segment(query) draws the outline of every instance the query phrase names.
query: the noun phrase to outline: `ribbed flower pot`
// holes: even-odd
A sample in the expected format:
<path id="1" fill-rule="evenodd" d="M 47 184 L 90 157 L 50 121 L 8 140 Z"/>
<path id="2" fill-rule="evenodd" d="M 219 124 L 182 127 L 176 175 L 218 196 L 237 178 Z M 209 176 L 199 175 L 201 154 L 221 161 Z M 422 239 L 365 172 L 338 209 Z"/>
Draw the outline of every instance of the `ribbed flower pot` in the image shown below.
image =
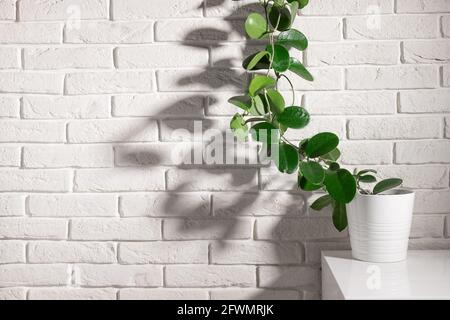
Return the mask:
<path id="1" fill-rule="evenodd" d="M 415 195 L 414 192 L 406 190 L 393 190 L 379 195 L 366 195 L 358 194 L 354 200 L 348 205 L 347 213 L 352 254 L 355 259 L 370 262 L 396 262 L 405 260 L 407 256 L 409 238 L 412 220 Z"/>

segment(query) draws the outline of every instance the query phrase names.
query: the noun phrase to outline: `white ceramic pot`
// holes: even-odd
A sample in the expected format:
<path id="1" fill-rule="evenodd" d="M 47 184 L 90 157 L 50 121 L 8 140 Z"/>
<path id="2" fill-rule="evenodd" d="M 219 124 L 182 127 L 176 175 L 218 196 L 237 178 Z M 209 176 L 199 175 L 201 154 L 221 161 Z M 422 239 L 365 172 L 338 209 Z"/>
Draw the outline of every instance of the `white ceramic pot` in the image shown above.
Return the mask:
<path id="1" fill-rule="evenodd" d="M 356 259 L 369 262 L 396 262 L 405 260 L 407 256 L 408 245 L 413 213 L 414 201 L 415 196 L 414 192 L 406 190 L 392 190 L 382 194 L 376 195 L 366 195 L 358 194 L 352 202 L 347 207 L 348 224 L 353 257 Z"/>

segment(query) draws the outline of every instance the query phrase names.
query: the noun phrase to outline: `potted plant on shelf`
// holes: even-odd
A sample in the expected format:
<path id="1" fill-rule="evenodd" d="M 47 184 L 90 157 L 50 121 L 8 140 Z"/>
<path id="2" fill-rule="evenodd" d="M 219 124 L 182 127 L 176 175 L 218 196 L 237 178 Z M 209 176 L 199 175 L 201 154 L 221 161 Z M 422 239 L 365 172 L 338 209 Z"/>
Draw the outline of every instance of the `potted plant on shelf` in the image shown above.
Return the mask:
<path id="1" fill-rule="evenodd" d="M 315 210 L 321 210 L 327 207 L 332 207 L 332 220 L 337 230 L 342 231 L 349 227 L 350 240 L 354 258 L 374 262 L 387 262 L 400 261 L 406 258 L 414 201 L 414 192 L 396 189 L 403 183 L 401 179 L 393 178 L 377 182 L 376 171 L 371 169 L 356 171 L 352 173 L 338 164 L 340 156 L 338 135 L 330 132 L 324 132 L 303 140 L 298 144 L 294 144 L 286 138 L 285 134 L 288 129 L 302 129 L 309 124 L 310 116 L 306 108 L 295 105 L 295 93 L 293 85 L 286 73 L 291 72 L 307 81 L 313 81 L 313 77 L 301 62 L 290 54 L 290 50 L 304 51 L 308 46 L 308 41 L 304 34 L 292 27 L 298 11 L 308 4 L 308 0 L 260 0 L 261 13 L 255 12 L 249 14 L 245 22 L 245 30 L 250 39 L 266 41 L 265 47 L 246 58 L 243 62 L 243 66 L 252 76 L 246 94 L 230 98 L 228 102 L 243 110 L 232 117 L 230 125 L 238 139 L 246 140 L 250 137 L 263 144 L 264 155 L 273 160 L 280 172 L 288 174 L 298 173 L 298 186 L 301 190 L 310 191 L 322 190 L 325 194 L 312 203 L 311 208 Z M 287 105 L 284 97 L 278 90 L 279 81 L 288 81 L 292 91 L 292 103 Z M 375 184 L 371 191 L 367 188 L 371 184 Z"/>

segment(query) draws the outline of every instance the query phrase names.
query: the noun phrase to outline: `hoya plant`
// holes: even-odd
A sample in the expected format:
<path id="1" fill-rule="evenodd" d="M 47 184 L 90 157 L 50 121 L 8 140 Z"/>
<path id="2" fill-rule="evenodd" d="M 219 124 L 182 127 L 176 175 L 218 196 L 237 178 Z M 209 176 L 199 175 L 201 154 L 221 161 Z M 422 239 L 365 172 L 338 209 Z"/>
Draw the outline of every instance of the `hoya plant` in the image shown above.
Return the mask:
<path id="1" fill-rule="evenodd" d="M 298 173 L 298 187 L 305 191 L 321 190 L 326 193 L 310 205 L 313 210 L 321 210 L 330 206 L 333 212 L 333 222 L 337 230 L 342 231 L 347 227 L 347 216 L 346 205 L 352 201 L 358 192 L 365 194 L 377 194 L 402 185 L 402 179 L 393 178 L 377 182 L 376 171 L 371 169 L 356 171 L 352 173 L 338 164 L 341 153 L 338 148 L 339 139 L 336 134 L 329 132 L 318 133 L 312 137 L 305 137 L 299 144 L 295 144 L 286 138 L 287 129 L 303 129 L 310 123 L 310 115 L 305 107 L 296 105 L 294 87 L 289 77 L 293 74 L 302 78 L 306 81 L 314 81 L 313 77 L 299 59 L 295 58 L 296 51 L 305 51 L 308 46 L 308 40 L 302 32 L 292 28 L 298 11 L 306 6 L 309 0 L 259 0 L 261 11 L 250 13 L 245 22 L 245 30 L 249 38 L 263 43 L 261 50 L 252 54 L 243 61 L 243 68 L 252 74 L 247 91 L 244 95 L 230 98 L 229 102 L 242 110 L 233 116 L 230 126 L 238 139 L 246 140 L 250 137 L 263 144 L 264 154 L 273 160 L 280 172 L 287 174 Z M 288 82 L 292 92 L 292 101 L 287 102 L 278 89 L 280 80 Z M 370 191 L 367 186 L 377 184 Z"/>

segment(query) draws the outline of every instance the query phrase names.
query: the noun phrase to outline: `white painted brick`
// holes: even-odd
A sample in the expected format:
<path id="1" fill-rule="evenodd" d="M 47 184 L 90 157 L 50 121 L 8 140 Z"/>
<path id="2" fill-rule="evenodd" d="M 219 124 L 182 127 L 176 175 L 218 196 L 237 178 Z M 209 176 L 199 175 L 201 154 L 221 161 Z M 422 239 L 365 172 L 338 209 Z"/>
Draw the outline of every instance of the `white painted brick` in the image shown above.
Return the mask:
<path id="1" fill-rule="evenodd" d="M 52 96 L 24 96 L 23 101 L 22 114 L 24 118 L 33 119 L 69 119 L 102 118 L 108 118 L 110 113 L 110 105 L 109 98 L 105 96 Z"/>
<path id="2" fill-rule="evenodd" d="M 420 213 L 441 213 L 448 214 L 450 210 L 450 192 L 446 190 L 433 190 L 431 191 L 416 191 L 415 212 Z"/>
<path id="3" fill-rule="evenodd" d="M 438 12 L 436 13 L 450 12 L 450 3 L 446 0 L 397 0 L 397 11 L 395 12 L 402 13 L 429 13 Z"/>
<path id="4" fill-rule="evenodd" d="M 0 121 L 0 142 L 65 142 L 65 127 L 64 123 L 56 122 L 30 121 L 24 120 L 8 120 L 4 121 Z"/>
<path id="5" fill-rule="evenodd" d="M 328 241 L 324 242 L 323 241 L 319 242 L 305 242 L 306 263 L 310 264 L 314 264 L 316 265 L 321 263 L 321 252 L 327 250 L 350 250 L 350 245 L 349 241 Z"/>
<path id="6" fill-rule="evenodd" d="M 77 284 L 89 287 L 106 287 L 111 286 L 128 287 L 132 287 L 136 286 L 141 287 L 157 287 L 162 285 L 163 279 L 163 271 L 161 266 L 134 266 L 112 265 L 75 265 L 75 282 Z"/>
<path id="7" fill-rule="evenodd" d="M 68 124 L 68 138 L 69 142 L 74 143 L 110 142 L 147 142 L 156 141 L 158 138 L 158 130 L 156 121 L 148 119 L 112 119 L 108 120 L 75 121 Z"/>
<path id="8" fill-rule="evenodd" d="M 200 95 L 193 95 L 167 94 L 165 95 L 142 95 L 126 96 L 128 95 L 116 96 L 113 99 L 113 115 L 120 117 L 131 116 L 135 117 L 139 116 L 164 117 L 179 117 L 182 115 L 189 115 L 190 117 L 203 116 L 204 101 L 204 97 Z"/>
<path id="9" fill-rule="evenodd" d="M 396 66 L 394 67 L 358 67 L 347 69 L 347 89 L 405 89 L 428 88 L 435 88 L 438 84 L 438 76 L 437 69 L 433 66 Z"/>
<path id="10" fill-rule="evenodd" d="M 161 240 L 161 221 L 157 219 L 137 218 L 130 219 L 98 218 L 91 219 L 76 219 L 72 220 L 70 234 L 72 240 Z"/>
<path id="11" fill-rule="evenodd" d="M 89 68 L 105 69 L 113 67 L 113 56 L 111 48 L 101 47 L 60 47 L 56 48 L 25 48 L 23 55 L 25 69 L 38 69 L 42 70 L 63 69 L 91 69 Z"/>
<path id="12" fill-rule="evenodd" d="M 0 1 L 0 20 L 15 20 L 16 16 L 16 10 L 15 6 L 16 4 L 16 0 L 2 0 L 4 1 Z"/>
<path id="13" fill-rule="evenodd" d="M 182 193 L 178 194 L 168 193 L 147 193 L 144 195 L 125 195 L 120 197 L 119 208 L 120 212 L 124 217 L 155 216 L 163 217 L 174 216 L 184 216 L 188 217 L 197 216 L 208 216 L 210 213 L 210 203 L 209 196 L 205 194 L 190 194 Z"/>
<path id="14" fill-rule="evenodd" d="M 108 288 L 97 288 L 93 289 L 85 288 L 33 288 L 29 290 L 28 296 L 29 300 L 115 300 L 116 298 L 117 290 Z"/>
<path id="15" fill-rule="evenodd" d="M 261 50 L 261 46 L 250 45 L 246 44 L 245 45 L 238 43 L 232 43 L 224 45 L 216 46 L 211 48 L 210 53 L 211 58 L 211 62 L 213 66 L 227 67 L 242 67 L 242 61 L 248 56 L 252 54 Z"/>
<path id="16" fill-rule="evenodd" d="M 304 104 L 311 114 L 337 115 L 362 114 L 360 115 L 371 114 L 390 114 L 395 113 L 396 107 L 396 96 L 394 92 L 376 91 L 371 92 L 341 92 L 337 93 L 331 92 L 309 92 L 305 94 Z"/>
<path id="17" fill-rule="evenodd" d="M 443 16 L 441 20 L 442 28 L 442 32 L 443 36 L 448 37 L 450 37 L 450 15 L 448 16 Z"/>
<path id="18" fill-rule="evenodd" d="M 63 79 L 64 75 L 53 73 L 39 73 L 17 72 L 15 73 L 9 72 L 0 73 L 0 92 L 9 93 L 31 93 L 54 94 L 61 94 L 63 91 Z"/>
<path id="19" fill-rule="evenodd" d="M 297 240 L 324 239 L 331 238 L 342 238 L 347 236 L 347 232 L 338 232 L 334 227 L 330 217 L 320 217 L 316 218 L 299 218 L 295 219 L 291 218 L 261 218 L 256 221 L 256 238 L 259 240 L 288 240 L 286 241 Z"/>
<path id="20" fill-rule="evenodd" d="M 85 194 L 81 195 L 77 194 L 61 194 L 59 195 L 31 195 L 28 199 L 28 208 L 29 212 L 32 216 L 49 217 L 90 217 L 117 216 L 117 197 L 112 195 L 92 194 L 94 195 Z"/>
<path id="21" fill-rule="evenodd" d="M 20 101 L 18 98 L 2 96 L 1 98 L 0 96 L 0 118 L 2 117 L 11 118 L 15 118 L 19 117 L 20 107 Z"/>
<path id="22" fill-rule="evenodd" d="M 393 0 L 338 0 L 331 2 L 324 0 L 316 0 L 310 2 L 305 8 L 301 10 L 302 14 L 307 15 L 352 15 L 369 14 L 374 13 L 374 9 L 376 8 L 376 12 L 380 14 L 385 13 L 393 13 Z"/>
<path id="23" fill-rule="evenodd" d="M 403 58 L 406 63 L 450 63 L 450 40 L 434 40 L 432 41 L 405 41 L 403 44 Z"/>
<path id="24" fill-rule="evenodd" d="M 307 17 L 300 17 L 293 23 L 293 28 L 298 30 L 305 34 L 309 41 L 339 41 L 342 36 L 342 20 L 339 18 L 332 17 L 334 18 L 325 17 L 327 18 Z"/>
<path id="25" fill-rule="evenodd" d="M 262 8 L 259 3 L 255 3 L 254 1 L 250 0 L 233 1 L 211 0 L 205 0 L 205 12 L 207 17 L 226 17 L 228 18 L 233 17 L 238 17 L 243 18 L 248 16 L 252 12 L 262 12 Z"/>
<path id="26" fill-rule="evenodd" d="M 116 256 L 115 247 L 112 243 L 78 242 L 31 242 L 28 247 L 28 262 L 33 263 L 112 263 L 116 262 Z"/>
<path id="27" fill-rule="evenodd" d="M 342 139 L 345 138 L 345 120 L 341 117 L 322 117 L 312 116 L 308 125 L 308 126 L 300 130 L 296 129 L 291 129 L 286 132 L 285 137 L 292 141 L 300 141 L 306 138 L 310 138 L 320 132 L 331 132 L 335 134 Z"/>
<path id="28" fill-rule="evenodd" d="M 152 19 L 188 17 L 201 17 L 202 15 L 203 0 L 193 0 L 189 1 L 177 0 L 154 0 L 150 1 L 134 0 L 123 1 L 121 0 L 112 0 L 113 16 L 114 20 L 129 20 Z"/>
<path id="29" fill-rule="evenodd" d="M 234 92 L 222 92 L 218 93 L 214 92 L 209 95 L 207 99 L 207 110 L 206 114 L 209 116 L 233 116 L 237 111 L 236 106 L 233 105 L 227 102 L 229 98 L 237 94 Z M 292 95 L 290 96 L 284 95 L 288 102 L 292 100 Z M 301 100 L 301 96 L 296 95 L 296 102 Z M 298 96 L 298 100 L 297 99 Z"/>
<path id="30" fill-rule="evenodd" d="M 139 43 L 149 43 L 153 41 L 153 24 L 150 22 L 105 22 L 107 21 L 91 22 L 81 21 L 77 27 L 78 28 L 70 28 L 66 27 L 64 30 L 64 43 L 79 43 L 90 44 L 95 43 L 99 44 L 106 43 L 128 43 L 132 44 Z"/>
<path id="31" fill-rule="evenodd" d="M 119 72 L 71 73 L 66 75 L 65 82 L 65 92 L 70 95 L 85 94 L 129 93 L 150 92 L 153 87 L 153 72 L 132 72 L 123 71 Z"/>
<path id="32" fill-rule="evenodd" d="M 443 78 L 443 86 L 446 87 L 450 87 L 450 66 L 446 65 L 444 65 L 442 70 Z"/>
<path id="33" fill-rule="evenodd" d="M 400 92 L 400 112 L 405 113 L 431 113 L 450 112 L 450 90 L 446 89 L 439 89 L 435 90 L 424 90 L 404 91 Z"/>
<path id="34" fill-rule="evenodd" d="M 152 45 L 150 46 L 128 47 L 123 47 L 117 48 L 115 53 L 116 57 L 116 66 L 120 68 L 128 69 L 141 68 L 180 67 L 208 66 L 208 48 L 204 47 L 172 45 Z"/>
<path id="35" fill-rule="evenodd" d="M 402 187 L 411 188 L 428 189 L 447 188 L 449 183 L 448 169 L 443 166 L 410 166 L 399 166 L 383 167 L 377 168 L 381 178 L 401 177 L 404 182 Z"/>
<path id="36" fill-rule="evenodd" d="M 389 164 L 393 162 L 393 144 L 386 142 L 365 142 L 347 141 L 349 142 L 344 142 L 339 145 L 339 148 L 341 152 L 341 158 L 338 160 L 344 164 L 353 165 L 364 165 L 385 164 Z"/>
<path id="37" fill-rule="evenodd" d="M 62 39 L 62 24 L 58 23 L 0 23 L 0 43 L 7 44 L 11 43 L 24 44 L 54 44 L 61 43 Z"/>
<path id="38" fill-rule="evenodd" d="M 16 167 L 20 166 L 20 155 L 21 153 L 20 148 L 16 147 L 6 147 L 0 146 L 0 167 L 6 166 L 7 167 Z"/>
<path id="39" fill-rule="evenodd" d="M 163 237 L 167 240 L 205 240 L 228 239 L 250 239 L 252 236 L 253 220 L 247 219 L 182 219 L 166 219 L 163 223 Z"/>
<path id="40" fill-rule="evenodd" d="M 25 258 L 25 242 L 19 241 L 0 241 L 0 264 L 19 263 L 25 263 L 26 259 Z"/>
<path id="41" fill-rule="evenodd" d="M 208 264 L 208 242 L 194 242 L 180 241 L 182 242 L 173 241 L 165 242 L 132 243 L 121 243 L 119 249 L 119 261 L 123 264 L 177 264 L 181 263 L 192 264 L 201 263 Z"/>
<path id="42" fill-rule="evenodd" d="M 160 190 L 164 189 L 164 170 L 160 168 L 146 169 L 129 168 L 123 169 L 106 169 L 78 170 L 75 175 L 74 186 L 74 190 L 81 192 L 100 192 L 123 191 L 147 191 Z"/>
<path id="43" fill-rule="evenodd" d="M 249 191 L 257 189 L 257 173 L 255 169 L 210 169 L 206 170 L 194 169 L 170 169 L 167 173 L 167 190 L 186 191 L 200 191 L 204 190 L 213 191 L 225 191 L 229 190 L 238 191 Z"/>
<path id="44" fill-rule="evenodd" d="M 449 250 L 450 248 L 450 239 L 440 239 L 432 238 L 430 239 L 410 239 L 409 244 L 409 249 L 412 250 Z"/>
<path id="45" fill-rule="evenodd" d="M 300 300 L 299 292 L 292 290 L 282 290 L 256 289 L 219 289 L 210 291 L 211 300 L 272 300 Z"/>
<path id="46" fill-rule="evenodd" d="M 0 191 L 32 192 L 60 192 L 69 191 L 70 185 L 71 184 L 70 179 L 69 172 L 57 170 L 1 170 L 0 174 L 2 178 L 2 182 L 0 185 Z"/>
<path id="47" fill-rule="evenodd" d="M 436 15 L 381 15 L 373 17 L 368 16 L 358 17 L 349 17 L 345 19 L 346 39 L 405 39 L 409 38 L 413 39 L 434 38 L 438 36 L 438 19 Z"/>
<path id="48" fill-rule="evenodd" d="M 67 231 L 67 221 L 56 219 L 21 218 L 0 218 L 0 238 L 31 239 L 65 239 Z"/>
<path id="49" fill-rule="evenodd" d="M 450 138 L 450 117 L 446 117 L 445 120 L 446 125 L 445 130 L 445 136 L 446 138 Z"/>
<path id="50" fill-rule="evenodd" d="M 414 215 L 411 230 L 410 238 L 442 238 L 444 229 L 444 217 L 440 215 L 435 216 L 429 215 Z"/>
<path id="51" fill-rule="evenodd" d="M 245 216 L 257 216 L 286 215 L 292 215 L 297 216 L 301 214 L 305 207 L 305 201 L 303 197 L 297 194 L 277 193 L 258 193 L 254 194 L 236 193 L 217 193 L 213 195 L 213 202 L 214 208 L 212 213 L 216 216 L 224 217 Z"/>
<path id="52" fill-rule="evenodd" d="M 50 1 L 22 0 L 17 3 L 19 10 L 20 21 L 51 20 L 61 20 L 82 19 L 108 19 L 108 0 L 85 0 L 81 1 L 73 0 Z"/>
<path id="53" fill-rule="evenodd" d="M 283 267 L 263 266 L 258 268 L 259 286 L 267 288 L 296 288 L 302 286 L 317 286 L 319 282 L 320 276 L 320 271 L 318 268 L 306 267 Z"/>
<path id="54" fill-rule="evenodd" d="M 25 212 L 25 201 L 24 197 L 17 195 L 0 195 L 0 216 L 4 217 L 5 216 L 23 216 Z"/>
<path id="55" fill-rule="evenodd" d="M 27 286 L 59 286 L 68 284 L 70 277 L 69 268 L 65 265 L 27 265 L 24 264 L 20 265 L 0 265 L 0 287 Z"/>
<path id="56" fill-rule="evenodd" d="M 350 119 L 348 126 L 350 139 L 410 139 L 433 138 L 438 138 L 442 136 L 442 119 L 426 117 L 417 118 L 407 117 L 392 118 L 380 118 Z"/>
<path id="57" fill-rule="evenodd" d="M 296 243 L 275 243 L 260 241 L 226 241 L 228 242 L 213 243 L 211 246 L 211 263 L 216 264 L 246 264 L 250 265 L 279 264 L 298 264 L 302 262 L 303 258 L 303 251 L 301 246 Z"/>
<path id="58" fill-rule="evenodd" d="M 256 275 L 255 268 L 250 266 L 166 266 L 166 286 L 171 287 L 228 287 L 232 286 L 247 287 L 256 286 Z"/>
<path id="59" fill-rule="evenodd" d="M 329 67 L 325 68 L 312 68 L 308 69 L 314 77 L 314 82 L 307 81 L 291 73 L 290 78 L 295 90 L 309 91 L 312 90 L 339 90 L 343 88 L 343 72 L 341 68 L 335 67 Z M 279 90 L 291 90 L 289 83 L 281 80 L 279 86 Z"/>
<path id="60" fill-rule="evenodd" d="M 446 140 L 430 140 L 426 141 L 406 142 L 396 142 L 396 153 L 395 162 L 403 164 L 415 164 L 438 163 L 450 163 L 450 141 Z"/>
<path id="61" fill-rule="evenodd" d="M 444 233 L 446 238 L 450 237 L 450 217 L 448 216 L 447 215 L 445 222 L 445 228 Z"/>
<path id="62" fill-rule="evenodd" d="M 20 52 L 17 48 L 7 47 L 3 47 L 5 48 L 0 48 L 0 69 L 15 69 L 20 68 Z"/>
<path id="63" fill-rule="evenodd" d="M 27 293 L 25 288 L 3 288 L 1 289 L 0 290 L 0 300 L 26 300 L 26 295 Z"/>
<path id="64" fill-rule="evenodd" d="M 381 65 L 390 65 L 397 64 L 400 54 L 400 47 L 398 43 L 392 42 L 378 42 L 374 43 L 370 42 L 353 42 L 349 43 L 340 43 L 314 44 L 310 45 L 307 51 L 307 62 L 308 66 L 344 65 L 358 65 L 362 64 Z"/>
<path id="65" fill-rule="evenodd" d="M 176 141 L 180 142 L 189 141 L 194 141 L 199 142 L 208 140 L 207 135 L 209 129 L 218 130 L 217 134 L 221 134 L 230 128 L 229 119 L 225 118 L 217 118 L 211 119 L 206 119 L 168 119 L 161 122 L 161 141 Z M 217 132 L 211 132 L 214 137 Z M 198 134 L 202 132 L 202 135 Z M 223 135 L 221 139 L 224 139 Z"/>
<path id="66" fill-rule="evenodd" d="M 195 290 L 163 289 L 131 289 L 127 288 L 125 289 L 121 289 L 119 293 L 119 299 L 122 300 L 208 300 L 209 298 L 208 292 L 205 290 Z"/>
<path id="67" fill-rule="evenodd" d="M 290 175 L 284 174 L 280 174 L 279 170 L 273 166 L 268 168 L 261 168 L 260 170 L 261 182 L 261 186 L 263 190 L 277 191 L 294 191 L 298 190 L 297 183 L 297 175 L 292 174 Z"/>

